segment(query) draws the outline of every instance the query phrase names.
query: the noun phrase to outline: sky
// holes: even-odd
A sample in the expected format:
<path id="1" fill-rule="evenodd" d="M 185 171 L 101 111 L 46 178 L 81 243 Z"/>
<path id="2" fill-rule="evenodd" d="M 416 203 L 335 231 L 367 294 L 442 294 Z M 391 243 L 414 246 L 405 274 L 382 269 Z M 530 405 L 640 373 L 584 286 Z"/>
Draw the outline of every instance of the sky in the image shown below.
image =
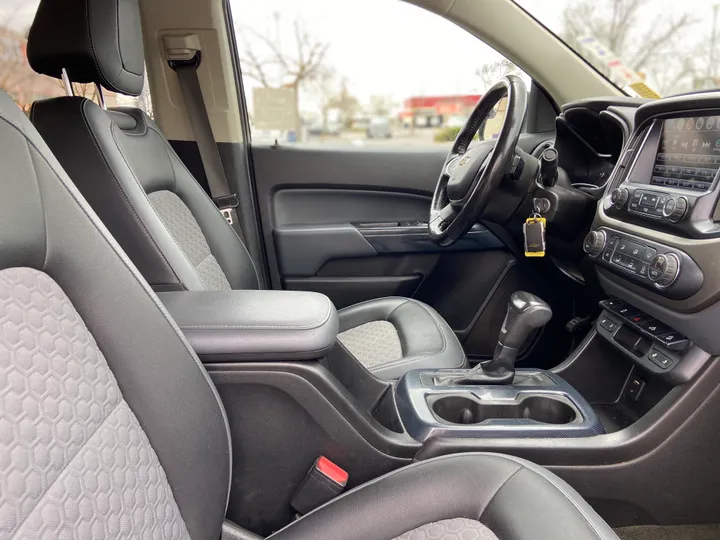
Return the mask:
<path id="1" fill-rule="evenodd" d="M 396 0 L 230 0 L 236 26 L 250 28 L 274 39 L 278 34 L 288 41 L 287 48 L 291 53 L 293 20 L 301 20 L 310 35 L 318 41 L 329 43 L 326 62 L 337 71 L 340 78 L 346 78 L 350 91 L 362 101 L 367 101 L 371 95 L 390 95 L 394 100 L 401 101 L 407 97 L 423 95 L 483 93 L 482 79 L 475 74 L 478 67 L 501 58 L 499 54 L 456 25 L 418 7 Z M 275 13 L 280 13 L 279 32 L 275 17 Z M 255 81 L 249 80 L 245 84 L 258 85 Z M 238 47 L 243 48 L 242 39 Z M 253 35 L 246 32 L 251 40 Z"/>
<path id="2" fill-rule="evenodd" d="M 327 62 L 346 78 L 351 92 L 365 102 L 374 94 L 389 94 L 397 102 L 414 95 L 481 93 L 485 88 L 481 78 L 476 75 L 477 68 L 501 58 L 496 52 L 476 38 L 447 20 L 411 4 L 395 0 L 230 0 L 236 26 L 250 28 L 277 41 L 277 36 L 288 41 L 292 37 L 291 26 L 293 19 L 301 20 L 310 34 L 320 41 L 329 43 Z M 674 14 L 691 13 L 706 26 L 711 19 L 714 0 L 653 0 L 649 5 L 651 13 Z M 517 0 L 522 7 L 535 15 L 554 32 L 562 31 L 562 13 L 573 0 Z M 656 21 L 652 18 L 638 22 L 637 34 L 643 33 Z M 312 101 L 312 93 L 309 89 L 300 101 Z M 258 82 L 245 78 L 246 87 L 258 86 Z M 667 61 L 679 61 L 680 55 Z M 276 14 L 280 14 L 280 21 L 276 22 Z"/>
<path id="3" fill-rule="evenodd" d="M 489 47 L 462 29 L 434 14 L 399 0 L 230 0 L 235 24 L 238 28 L 248 28 L 277 42 L 290 53 L 293 48 L 292 23 L 298 19 L 315 41 L 329 44 L 326 61 L 347 84 L 351 93 L 367 104 L 372 95 L 390 96 L 396 103 L 415 95 L 482 93 L 485 88 L 482 79 L 475 73 L 481 65 L 499 60 L 500 56 Z M 652 0 L 652 9 L 658 13 L 692 13 L 705 25 L 709 25 L 712 17 L 712 6 L 720 0 Z M 517 0 L 527 11 L 540 13 L 540 20 L 555 32 L 562 28 L 562 12 L 573 0 Z M 24 30 L 31 22 L 38 0 L 0 0 L 0 20 L 11 17 L 12 25 Z M 302 102 L 318 101 L 317 91 L 309 88 L 302 94 Z M 252 100 L 252 87 L 259 83 L 245 78 L 248 99 Z M 650 17 L 637 32 L 641 32 L 654 22 Z M 242 39 L 238 39 L 241 51 L 243 47 Z"/>

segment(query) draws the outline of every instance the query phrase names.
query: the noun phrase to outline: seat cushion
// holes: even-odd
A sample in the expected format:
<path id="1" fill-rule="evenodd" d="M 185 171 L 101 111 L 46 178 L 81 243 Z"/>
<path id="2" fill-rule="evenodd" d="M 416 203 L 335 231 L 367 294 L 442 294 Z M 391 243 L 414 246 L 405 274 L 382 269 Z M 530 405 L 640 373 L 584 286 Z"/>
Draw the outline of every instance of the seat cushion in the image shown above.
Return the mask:
<path id="1" fill-rule="evenodd" d="M 433 308 L 417 300 L 400 297 L 387 297 L 357 304 L 339 311 L 340 325 L 338 341 L 367 369 L 380 379 L 397 379 L 410 370 L 424 368 L 459 368 L 468 366 L 463 349 L 453 331 Z"/>
<path id="2" fill-rule="evenodd" d="M 341 538 L 345 540 L 439 540 L 474 539 L 531 540 L 618 540 L 613 531 L 567 483 L 543 468 L 521 459 L 497 454 L 473 453 L 445 456 L 422 462 L 400 469 L 354 489 L 312 512 L 270 537 L 274 540 L 327 540 Z"/>
<path id="3" fill-rule="evenodd" d="M 427 524 L 407 532 L 392 540 L 498 540 L 494 533 L 484 525 L 478 521 L 464 518 L 455 518 Z"/>

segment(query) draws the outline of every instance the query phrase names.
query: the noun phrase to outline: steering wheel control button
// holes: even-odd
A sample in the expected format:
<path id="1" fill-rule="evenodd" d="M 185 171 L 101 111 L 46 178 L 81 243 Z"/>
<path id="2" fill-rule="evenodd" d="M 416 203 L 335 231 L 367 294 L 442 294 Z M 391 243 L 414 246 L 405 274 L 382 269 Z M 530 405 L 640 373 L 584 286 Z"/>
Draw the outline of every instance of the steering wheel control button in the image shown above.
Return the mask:
<path id="1" fill-rule="evenodd" d="M 607 241 L 607 237 L 605 231 L 591 231 L 586 237 L 583 244 L 583 251 L 593 258 L 600 256 L 603 252 Z"/>
<path id="2" fill-rule="evenodd" d="M 661 254 L 656 256 L 651 263 L 648 275 L 649 279 L 654 282 L 659 287 L 664 288 L 670 286 L 678 276 L 680 268 L 680 262 L 676 255 L 671 253 L 667 254 Z"/>
<path id="3" fill-rule="evenodd" d="M 626 204 L 629 198 L 630 194 L 628 189 L 624 188 L 618 188 L 612 191 L 611 197 L 611 201 L 615 207 L 619 210 L 623 208 Z"/>

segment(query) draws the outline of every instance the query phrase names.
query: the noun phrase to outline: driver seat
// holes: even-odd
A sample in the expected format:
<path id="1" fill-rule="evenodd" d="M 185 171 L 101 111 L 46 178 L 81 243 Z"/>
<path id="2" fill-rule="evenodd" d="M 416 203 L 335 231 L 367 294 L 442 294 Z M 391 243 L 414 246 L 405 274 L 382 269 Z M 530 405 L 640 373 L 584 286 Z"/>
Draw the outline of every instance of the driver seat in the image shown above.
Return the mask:
<path id="1" fill-rule="evenodd" d="M 62 97 L 35 102 L 29 117 L 71 178 L 155 291 L 259 289 L 258 273 L 244 244 L 172 148 L 155 123 L 141 109 L 122 107 L 106 110 L 82 97 Z M 144 84 L 144 58 L 138 1 L 98 0 L 78 1 L 42 0 L 28 37 L 27 54 L 34 71 L 60 79 L 64 67 L 74 82 L 95 83 L 111 91 L 130 96 L 140 95 Z M 393 297 L 364 302 L 339 311 L 338 354 L 349 354 L 378 378 L 388 380 L 399 378 L 411 369 L 468 367 L 464 352 L 452 329 L 433 308 L 413 299 Z"/>

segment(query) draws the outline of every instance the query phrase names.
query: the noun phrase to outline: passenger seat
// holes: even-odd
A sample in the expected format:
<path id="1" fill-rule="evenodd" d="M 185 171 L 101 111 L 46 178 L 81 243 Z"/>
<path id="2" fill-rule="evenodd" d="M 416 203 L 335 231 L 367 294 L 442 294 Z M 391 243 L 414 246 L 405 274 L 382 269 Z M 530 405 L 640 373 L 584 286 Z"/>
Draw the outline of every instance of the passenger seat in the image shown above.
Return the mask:
<path id="1" fill-rule="evenodd" d="M 62 97 L 36 102 L 31 111 L 31 120 L 95 211 L 156 291 L 258 289 L 259 283 L 254 263 L 241 240 L 174 151 L 153 121 L 139 108 L 104 109 L 85 97 Z M 27 50 L 30 63 L 36 72 L 60 79 L 64 68 L 73 82 L 94 83 L 112 91 L 131 96 L 139 95 L 144 85 L 144 58 L 138 0 L 42 0 L 29 34 Z M 434 309 L 413 299 L 392 297 L 365 302 L 339 311 L 340 329 L 338 346 L 380 379 L 396 379 L 414 368 L 460 368 L 468 366 L 463 349 L 450 327 Z"/>

